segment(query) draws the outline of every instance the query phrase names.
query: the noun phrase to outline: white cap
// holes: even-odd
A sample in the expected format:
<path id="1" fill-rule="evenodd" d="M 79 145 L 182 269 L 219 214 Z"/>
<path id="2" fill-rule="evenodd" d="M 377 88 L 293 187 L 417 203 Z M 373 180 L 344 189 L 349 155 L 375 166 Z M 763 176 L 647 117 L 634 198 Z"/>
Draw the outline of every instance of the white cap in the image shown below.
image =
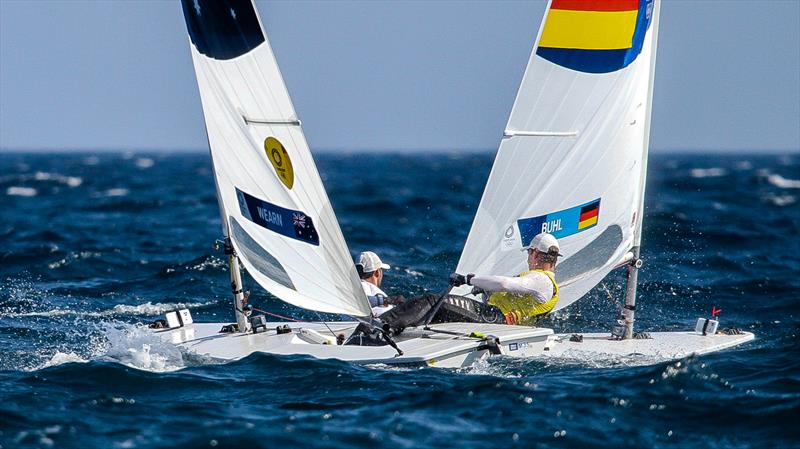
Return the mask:
<path id="1" fill-rule="evenodd" d="M 369 251 L 365 251 L 360 254 L 358 258 L 356 265 L 360 265 L 363 273 L 370 273 L 376 271 L 380 268 L 381 269 L 391 269 L 390 265 L 383 263 L 379 257 L 373 252 Z"/>
<path id="2" fill-rule="evenodd" d="M 522 248 L 523 252 L 529 249 L 535 249 L 543 253 L 550 253 L 555 252 L 559 256 L 561 256 L 560 251 L 560 247 L 557 239 L 552 234 L 546 233 L 540 233 L 533 238 L 529 245 Z"/>

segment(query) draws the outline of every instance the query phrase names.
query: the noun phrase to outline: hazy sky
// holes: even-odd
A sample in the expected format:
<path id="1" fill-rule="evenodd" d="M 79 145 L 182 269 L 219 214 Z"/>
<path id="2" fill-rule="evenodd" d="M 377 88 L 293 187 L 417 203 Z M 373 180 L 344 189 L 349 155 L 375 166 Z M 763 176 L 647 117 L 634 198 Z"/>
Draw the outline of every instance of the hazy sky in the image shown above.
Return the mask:
<path id="1" fill-rule="evenodd" d="M 258 1 L 259 9 L 312 150 L 496 149 L 514 99 L 547 2 L 413 2 Z M 0 0 L 0 149 L 117 150 L 206 149 L 200 103 L 179 1 L 52 1 Z M 651 143 L 654 150 L 800 151 L 800 0 L 665 0 L 662 7 Z"/>

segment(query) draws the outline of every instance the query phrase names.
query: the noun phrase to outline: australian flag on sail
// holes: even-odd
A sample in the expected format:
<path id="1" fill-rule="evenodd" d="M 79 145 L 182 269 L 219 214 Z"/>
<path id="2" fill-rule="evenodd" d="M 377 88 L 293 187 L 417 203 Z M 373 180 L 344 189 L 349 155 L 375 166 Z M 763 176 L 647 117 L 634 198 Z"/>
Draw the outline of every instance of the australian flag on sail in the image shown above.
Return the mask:
<path id="1" fill-rule="evenodd" d="M 302 212 L 284 208 L 257 198 L 242 191 L 237 188 L 236 192 L 241 213 L 244 217 L 260 226 L 287 237 L 317 246 L 319 245 L 319 237 L 311 217 Z"/>

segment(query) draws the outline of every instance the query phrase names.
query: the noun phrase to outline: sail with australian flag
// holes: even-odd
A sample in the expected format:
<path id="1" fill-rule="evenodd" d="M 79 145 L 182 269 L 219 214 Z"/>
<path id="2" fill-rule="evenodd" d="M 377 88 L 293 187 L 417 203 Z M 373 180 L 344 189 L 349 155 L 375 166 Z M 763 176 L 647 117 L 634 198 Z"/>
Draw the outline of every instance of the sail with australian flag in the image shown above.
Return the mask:
<path id="1" fill-rule="evenodd" d="M 613 269 L 629 260 L 638 249 L 641 233 L 642 206 L 649 136 L 649 128 L 657 33 L 658 5 L 654 0 L 552 0 L 549 4 L 481 200 L 457 268 L 457 272 L 513 276 L 526 270 L 526 257 L 519 252 L 539 232 L 549 232 L 559 239 L 562 257 L 557 265 L 556 276 L 560 286 L 560 297 L 556 309 L 565 307 L 583 296 Z M 469 291 L 462 287 L 456 294 Z"/>
<path id="2" fill-rule="evenodd" d="M 257 283 L 281 300 L 306 309 L 361 317 L 370 316 L 370 308 L 362 289 L 349 252 L 318 172 L 257 11 L 251 0 L 181 0 L 190 40 L 190 47 L 202 103 L 224 231 L 235 252 L 231 266 L 233 284 L 237 284 L 238 268 L 237 257 Z M 233 288 L 237 301 L 237 318 L 241 316 L 241 285 Z M 241 331 L 247 326 L 240 321 Z"/>

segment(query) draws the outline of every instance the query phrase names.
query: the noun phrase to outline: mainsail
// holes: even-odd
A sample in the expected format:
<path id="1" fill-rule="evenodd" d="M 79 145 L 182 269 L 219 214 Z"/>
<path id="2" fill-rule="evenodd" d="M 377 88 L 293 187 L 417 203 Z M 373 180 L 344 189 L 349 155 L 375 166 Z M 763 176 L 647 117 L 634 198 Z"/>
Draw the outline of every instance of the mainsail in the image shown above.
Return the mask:
<path id="1" fill-rule="evenodd" d="M 639 244 L 655 57 L 659 4 L 653 0 L 552 0 L 548 7 L 457 269 L 461 273 L 515 275 L 526 269 L 526 257 L 519 250 L 539 232 L 549 232 L 558 238 L 564 258 L 558 263 L 556 277 L 561 287 L 557 309 L 565 307 L 583 296 L 613 269 L 632 256 L 628 253 Z M 469 291 L 462 287 L 457 293 Z"/>
<path id="2" fill-rule="evenodd" d="M 284 301 L 306 309 L 357 316 L 370 316 L 370 308 L 359 282 L 352 260 L 318 172 L 256 9 L 251 0 L 181 0 L 191 44 L 191 51 L 201 98 L 224 230 L 243 265 L 255 280 L 268 291 Z"/>

